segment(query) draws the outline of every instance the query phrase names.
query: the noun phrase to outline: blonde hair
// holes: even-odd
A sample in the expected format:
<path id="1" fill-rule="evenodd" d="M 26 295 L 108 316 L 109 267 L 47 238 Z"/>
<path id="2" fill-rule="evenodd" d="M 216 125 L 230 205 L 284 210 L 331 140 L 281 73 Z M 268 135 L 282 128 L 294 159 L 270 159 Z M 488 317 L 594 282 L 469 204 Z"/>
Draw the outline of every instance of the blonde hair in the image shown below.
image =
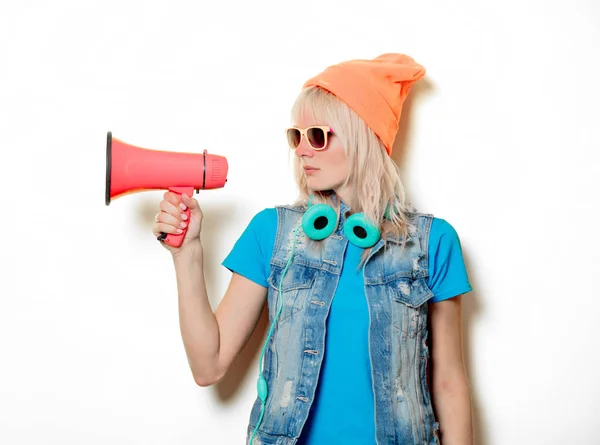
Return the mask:
<path id="1" fill-rule="evenodd" d="M 354 212 L 363 212 L 370 222 L 380 227 L 383 240 L 389 235 L 401 237 L 403 249 L 409 231 L 411 215 L 417 211 L 407 199 L 404 186 L 401 180 L 398 167 L 387 153 L 380 139 L 352 109 L 330 92 L 314 85 L 303 90 L 298 96 L 291 110 L 292 121 L 297 122 L 303 114 L 309 115 L 318 123 L 331 126 L 343 146 L 350 166 L 349 173 L 345 180 L 344 186 L 349 185 L 354 194 L 347 203 Z M 299 189 L 299 195 L 294 204 L 298 206 L 306 206 L 310 192 L 307 186 L 306 178 L 299 157 L 294 156 L 294 176 Z M 333 191 L 312 191 L 312 203 L 327 203 L 336 209 L 339 223 L 340 213 L 340 199 L 334 199 Z M 389 209 L 389 219 L 384 219 L 385 209 Z M 363 261 L 367 258 L 370 248 L 363 255 Z"/>

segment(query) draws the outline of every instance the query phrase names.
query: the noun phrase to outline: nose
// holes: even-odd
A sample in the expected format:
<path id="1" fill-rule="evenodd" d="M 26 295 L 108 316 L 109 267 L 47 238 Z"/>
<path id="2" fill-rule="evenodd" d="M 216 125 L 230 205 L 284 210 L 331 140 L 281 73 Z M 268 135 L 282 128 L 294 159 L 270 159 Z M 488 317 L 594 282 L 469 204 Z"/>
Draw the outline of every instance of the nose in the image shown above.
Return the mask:
<path id="1" fill-rule="evenodd" d="M 305 156 L 309 157 L 313 157 L 314 155 L 314 151 L 309 145 L 304 136 L 302 136 L 301 139 L 300 144 L 296 147 L 295 152 L 295 154 L 299 157 Z"/>

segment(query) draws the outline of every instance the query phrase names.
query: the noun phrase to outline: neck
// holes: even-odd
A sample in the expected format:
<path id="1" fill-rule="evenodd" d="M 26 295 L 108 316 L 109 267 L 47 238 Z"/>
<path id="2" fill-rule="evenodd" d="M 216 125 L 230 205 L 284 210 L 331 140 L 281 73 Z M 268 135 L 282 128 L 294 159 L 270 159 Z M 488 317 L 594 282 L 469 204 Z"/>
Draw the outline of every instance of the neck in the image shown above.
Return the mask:
<path id="1" fill-rule="evenodd" d="M 337 189 L 333 190 L 339 198 L 347 204 L 350 208 L 351 209 L 356 207 L 353 190 L 348 186 L 344 187 L 341 187 Z"/>

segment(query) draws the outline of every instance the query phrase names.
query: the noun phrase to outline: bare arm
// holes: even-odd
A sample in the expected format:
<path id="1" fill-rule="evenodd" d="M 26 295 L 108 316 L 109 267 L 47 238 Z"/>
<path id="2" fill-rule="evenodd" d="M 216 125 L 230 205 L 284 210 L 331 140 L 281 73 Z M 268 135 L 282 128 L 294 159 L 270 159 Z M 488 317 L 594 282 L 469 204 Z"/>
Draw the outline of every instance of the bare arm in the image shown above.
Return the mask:
<path id="1" fill-rule="evenodd" d="M 173 257 L 176 271 L 178 292 L 180 329 L 189 364 L 196 383 L 201 386 L 207 386 L 215 383 L 222 379 L 233 361 L 247 342 L 256 326 L 266 300 L 267 289 L 236 273 L 232 277 L 227 290 L 216 311 L 213 313 L 208 299 L 204 277 L 202 244 L 198 241 Z"/>
<path id="2" fill-rule="evenodd" d="M 161 232 L 175 234 L 182 227 L 188 227 L 183 243 L 178 247 L 162 244 L 173 256 L 176 274 L 178 297 L 180 329 L 188 361 L 195 381 L 199 386 L 208 386 L 222 379 L 231 364 L 250 337 L 256 326 L 266 299 L 267 289 L 239 275 L 234 273 L 228 288 L 216 312 L 213 313 L 207 294 L 203 266 L 203 250 L 200 235 L 203 216 L 197 200 L 185 195 L 180 195 L 167 191 L 160 203 L 160 212 L 156 215 L 153 230 L 154 235 L 158 236 Z M 190 212 L 189 218 L 182 212 L 189 208 Z"/>
<path id="3" fill-rule="evenodd" d="M 462 296 L 459 296 L 443 301 L 430 304 L 430 310 L 432 341 L 432 396 L 437 415 L 439 420 L 443 445 L 473 445 L 473 437 L 470 392 L 463 361 L 461 314 L 461 308 Z"/>

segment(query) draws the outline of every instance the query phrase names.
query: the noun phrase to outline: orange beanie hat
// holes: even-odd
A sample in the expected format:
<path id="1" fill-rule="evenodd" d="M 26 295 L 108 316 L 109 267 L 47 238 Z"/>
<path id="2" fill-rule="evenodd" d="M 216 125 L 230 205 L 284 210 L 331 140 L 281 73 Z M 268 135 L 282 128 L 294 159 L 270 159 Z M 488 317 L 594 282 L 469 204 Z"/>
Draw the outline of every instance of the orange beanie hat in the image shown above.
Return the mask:
<path id="1" fill-rule="evenodd" d="M 426 72 L 425 68 L 417 63 L 409 56 L 402 54 L 387 53 L 379 56 L 372 60 L 350 60 L 328 67 L 321 73 L 305 82 L 303 87 L 314 86 L 322 87 L 336 96 L 356 112 L 382 141 L 388 153 L 392 153 L 392 147 L 397 131 L 403 104 L 413 83 L 422 78 Z"/>

